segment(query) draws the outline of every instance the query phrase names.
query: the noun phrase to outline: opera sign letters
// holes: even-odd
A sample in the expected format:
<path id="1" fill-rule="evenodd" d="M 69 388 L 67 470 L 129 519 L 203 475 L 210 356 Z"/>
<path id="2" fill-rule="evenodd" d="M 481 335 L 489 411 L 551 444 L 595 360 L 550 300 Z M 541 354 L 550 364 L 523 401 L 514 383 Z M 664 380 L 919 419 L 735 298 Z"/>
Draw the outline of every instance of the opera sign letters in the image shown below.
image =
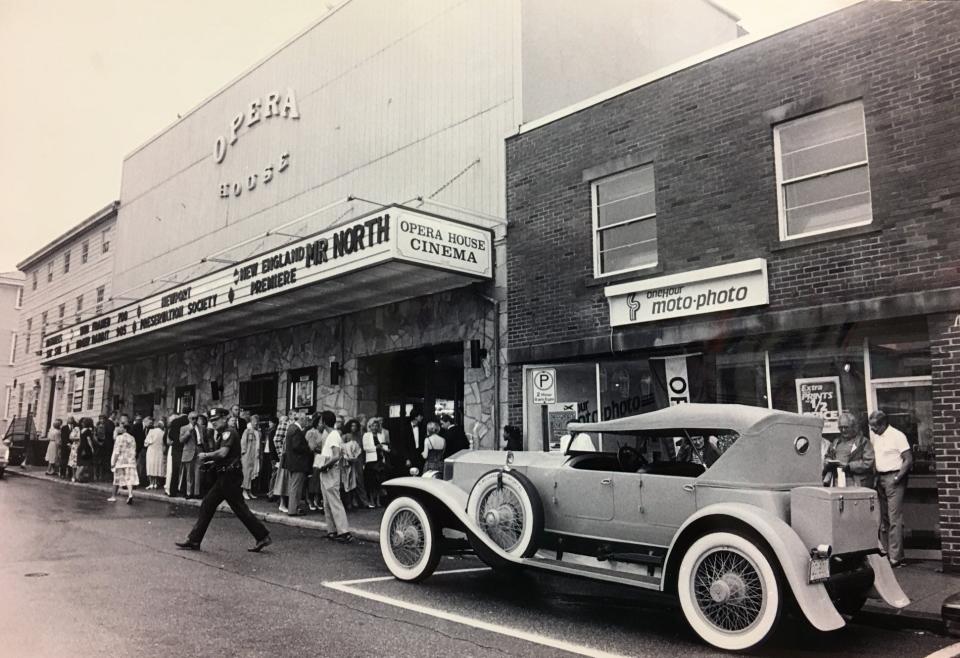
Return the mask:
<path id="1" fill-rule="evenodd" d="M 214 161 L 218 166 L 225 161 L 228 152 L 238 141 L 242 135 L 247 133 L 263 122 L 273 119 L 299 120 L 300 114 L 295 94 L 292 89 L 287 89 L 285 93 L 273 92 L 269 93 L 262 99 L 254 99 L 240 112 L 233 117 L 229 125 L 227 134 L 216 137 L 214 145 Z M 270 184 L 277 175 L 286 171 L 290 164 L 290 153 L 284 150 L 271 162 L 265 163 L 254 172 L 245 175 L 242 180 L 220 183 L 219 188 L 219 198 L 239 197 L 244 191 L 252 192 L 257 186 Z"/>
<path id="2" fill-rule="evenodd" d="M 672 275 L 605 287 L 605 293 L 609 304 L 611 326 L 620 326 L 736 309 L 768 304 L 769 300 L 766 259 L 752 259 L 744 261 Z"/>
<path id="3" fill-rule="evenodd" d="M 270 296 L 287 290 L 316 283 L 360 269 L 391 261 L 400 260 L 479 278 L 489 278 L 492 274 L 492 234 L 489 230 L 394 206 L 385 209 L 195 279 L 51 335 L 44 340 L 45 360 L 113 342 Z"/>

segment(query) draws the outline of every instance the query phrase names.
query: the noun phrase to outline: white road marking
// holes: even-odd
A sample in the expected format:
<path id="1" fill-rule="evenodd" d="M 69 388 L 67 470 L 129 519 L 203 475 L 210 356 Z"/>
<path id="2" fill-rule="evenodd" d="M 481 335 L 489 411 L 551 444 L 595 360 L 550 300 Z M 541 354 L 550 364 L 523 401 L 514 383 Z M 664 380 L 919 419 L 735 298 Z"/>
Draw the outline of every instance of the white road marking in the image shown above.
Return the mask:
<path id="1" fill-rule="evenodd" d="M 627 658 L 623 655 L 608 652 L 584 645 L 577 644 L 503 625 L 488 622 L 383 595 L 365 591 L 353 585 L 393 580 L 393 576 L 386 576 L 346 581 L 330 581 L 321 583 L 326 587 L 359 597 L 452 622 L 542 645 L 575 654 L 599 658 Z M 435 572 L 434 576 L 448 574 L 473 572 L 490 570 L 488 567 L 482 567 Z"/>
<path id="2" fill-rule="evenodd" d="M 383 576 L 360 579 L 330 582 L 324 582 L 323 585 L 353 585 L 367 583 L 395 580 L 394 576 Z M 475 572 L 484 571 L 490 571 L 491 567 L 476 567 L 474 568 L 467 568 L 451 570 L 439 571 L 434 572 L 433 576 L 448 574 Z"/>
<path id="3" fill-rule="evenodd" d="M 945 647 L 933 653 L 929 654 L 926 658 L 955 658 L 960 655 L 960 643 L 955 643 L 955 644 Z"/>

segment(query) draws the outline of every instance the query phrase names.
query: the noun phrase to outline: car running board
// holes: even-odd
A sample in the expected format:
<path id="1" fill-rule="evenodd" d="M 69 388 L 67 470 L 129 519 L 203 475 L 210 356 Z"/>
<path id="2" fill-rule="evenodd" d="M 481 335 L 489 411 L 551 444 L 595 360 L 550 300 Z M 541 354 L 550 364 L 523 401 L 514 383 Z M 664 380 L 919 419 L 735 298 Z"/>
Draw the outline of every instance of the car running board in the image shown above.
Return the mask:
<path id="1" fill-rule="evenodd" d="M 559 560 L 542 557 L 531 557 L 523 560 L 523 564 L 538 569 L 574 576 L 578 576 L 647 589 L 660 590 L 660 578 L 626 571 L 616 571 L 611 569 L 575 563 L 568 560 Z"/>

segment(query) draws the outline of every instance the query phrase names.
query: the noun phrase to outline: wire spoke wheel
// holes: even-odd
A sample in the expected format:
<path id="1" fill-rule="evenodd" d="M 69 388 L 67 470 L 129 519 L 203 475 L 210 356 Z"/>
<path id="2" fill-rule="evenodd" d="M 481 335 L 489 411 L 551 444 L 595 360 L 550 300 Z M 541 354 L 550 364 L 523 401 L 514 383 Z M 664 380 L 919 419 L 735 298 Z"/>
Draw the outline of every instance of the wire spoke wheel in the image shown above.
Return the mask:
<path id="1" fill-rule="evenodd" d="M 524 527 L 526 521 L 522 503 L 512 489 L 505 487 L 492 489 L 481 498 L 478 511 L 478 521 L 489 537 L 499 546 L 508 552 L 514 549 L 522 538 Z"/>
<path id="2" fill-rule="evenodd" d="M 386 566 L 397 579 L 409 582 L 418 582 L 431 575 L 439 562 L 441 555 L 441 547 L 439 537 L 440 529 L 422 502 L 407 496 L 400 496 L 389 504 L 381 521 L 379 542 L 382 557 Z"/>
<path id="3" fill-rule="evenodd" d="M 483 558 L 484 551 L 496 550 L 515 558 L 528 557 L 536 552 L 543 527 L 543 510 L 537 489 L 523 473 L 510 470 L 494 470 L 486 473 L 477 480 L 470 492 L 467 503 L 467 515 L 475 526 L 477 537 L 483 537 L 488 547 L 477 550 L 482 559 L 496 561 L 496 556 L 488 553 L 488 558 Z M 470 543 L 476 543 L 480 539 L 474 538 Z"/>
<path id="4" fill-rule="evenodd" d="M 702 639 L 721 649 L 742 651 L 759 645 L 771 634 L 780 616 L 782 601 L 776 568 L 766 549 L 745 536 L 732 532 L 715 532 L 700 537 L 687 550 L 681 562 L 677 579 L 677 589 L 684 615 L 692 628 Z"/>
<path id="5" fill-rule="evenodd" d="M 390 525 L 389 538 L 392 551 L 398 562 L 407 567 L 414 567 L 422 558 L 425 551 L 425 530 L 419 518 L 411 510 L 402 510 L 392 518 Z"/>
<path id="6" fill-rule="evenodd" d="M 713 624 L 724 631 L 733 632 L 744 631 L 757 621 L 762 610 L 764 598 L 763 584 L 756 568 L 746 556 L 729 549 L 717 549 L 703 556 L 694 568 L 694 593 L 697 603 L 705 617 Z"/>

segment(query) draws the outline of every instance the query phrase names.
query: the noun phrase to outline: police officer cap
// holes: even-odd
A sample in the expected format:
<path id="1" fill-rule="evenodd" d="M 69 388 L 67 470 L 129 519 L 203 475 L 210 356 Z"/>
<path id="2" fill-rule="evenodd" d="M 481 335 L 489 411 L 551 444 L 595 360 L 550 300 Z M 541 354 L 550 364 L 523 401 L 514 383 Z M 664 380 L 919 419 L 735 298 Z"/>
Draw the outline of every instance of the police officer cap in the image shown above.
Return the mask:
<path id="1" fill-rule="evenodd" d="M 211 422 L 217 420 L 226 418 L 229 414 L 228 410 L 224 408 L 220 407 L 216 407 L 210 409 L 208 413 L 208 417 Z"/>

